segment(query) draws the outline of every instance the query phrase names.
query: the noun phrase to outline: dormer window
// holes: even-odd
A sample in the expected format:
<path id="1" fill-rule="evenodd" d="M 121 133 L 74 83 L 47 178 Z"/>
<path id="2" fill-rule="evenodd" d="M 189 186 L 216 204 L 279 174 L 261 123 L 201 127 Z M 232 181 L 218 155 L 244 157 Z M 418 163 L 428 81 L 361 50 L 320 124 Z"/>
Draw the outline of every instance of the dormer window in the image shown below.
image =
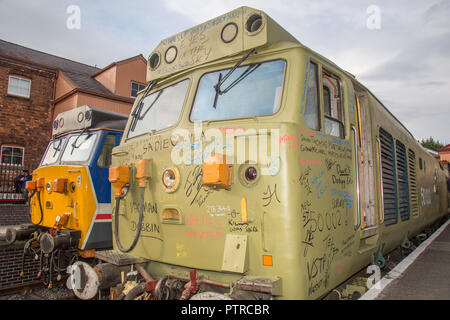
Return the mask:
<path id="1" fill-rule="evenodd" d="M 135 82 L 131 81 L 131 86 L 130 97 L 135 98 L 137 97 L 139 91 L 143 90 L 146 86 L 143 84 L 142 84 Z"/>
<path id="2" fill-rule="evenodd" d="M 23 97 L 28 98 L 30 97 L 30 94 L 31 80 L 22 77 L 10 75 L 9 77 L 8 88 L 8 94 L 11 95 Z"/>

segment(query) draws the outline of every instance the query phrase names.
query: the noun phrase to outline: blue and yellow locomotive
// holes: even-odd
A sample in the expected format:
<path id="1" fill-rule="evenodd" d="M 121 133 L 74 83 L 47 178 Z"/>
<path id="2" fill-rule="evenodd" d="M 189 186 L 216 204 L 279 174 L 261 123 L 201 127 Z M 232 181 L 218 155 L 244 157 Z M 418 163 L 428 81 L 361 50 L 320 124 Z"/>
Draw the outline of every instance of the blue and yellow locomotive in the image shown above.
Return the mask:
<path id="1" fill-rule="evenodd" d="M 23 254 L 32 251 L 41 262 L 39 277 L 44 273 L 51 284 L 52 272 L 65 272 L 67 265 L 79 257 L 92 259 L 96 250 L 112 247 L 111 206 L 111 186 L 108 180 L 108 169 L 111 163 L 112 149 L 119 144 L 128 116 L 88 106 L 83 106 L 59 114 L 53 122 L 53 138 L 49 143 L 40 165 L 33 173 L 33 180 L 25 184 L 30 196 L 31 224 L 23 225 L 18 229 L 8 228 L 6 239 L 11 244 L 17 240 L 26 242 Z"/>

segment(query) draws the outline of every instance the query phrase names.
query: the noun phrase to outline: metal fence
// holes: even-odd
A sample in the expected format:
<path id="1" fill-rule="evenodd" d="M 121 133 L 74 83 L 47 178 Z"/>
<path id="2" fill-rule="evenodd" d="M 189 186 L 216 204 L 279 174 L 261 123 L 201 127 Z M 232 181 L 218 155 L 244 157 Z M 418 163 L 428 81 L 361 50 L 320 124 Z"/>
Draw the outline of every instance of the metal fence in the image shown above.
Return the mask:
<path id="1" fill-rule="evenodd" d="M 22 174 L 23 166 L 16 164 L 0 163 L 0 202 L 22 202 L 25 200 L 24 193 L 17 193 L 14 186 L 14 178 Z"/>

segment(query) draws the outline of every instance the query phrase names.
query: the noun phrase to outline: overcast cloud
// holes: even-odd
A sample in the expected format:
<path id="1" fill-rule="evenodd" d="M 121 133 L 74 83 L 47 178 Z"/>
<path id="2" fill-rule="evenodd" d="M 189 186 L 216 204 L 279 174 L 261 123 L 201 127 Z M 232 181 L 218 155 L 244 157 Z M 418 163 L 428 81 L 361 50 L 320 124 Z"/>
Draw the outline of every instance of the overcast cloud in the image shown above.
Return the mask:
<path id="1" fill-rule="evenodd" d="M 252 0 L 248 1 L 224 0 L 188 0 L 143 1 L 135 0 L 124 1 L 110 0 L 45 0 L 35 1 L 13 0 L 0 0 L 0 38 L 8 41 L 91 65 L 103 66 L 142 53 L 146 58 L 162 39 L 244 5 L 262 9 L 305 45 L 325 56 L 356 76 L 362 83 L 368 87 L 413 134 L 418 140 L 431 136 L 445 143 L 450 143 L 449 127 L 450 113 L 450 0 L 415 1 L 316 0 L 312 1 L 294 0 Z M 67 29 L 66 22 L 70 15 L 66 11 L 69 5 L 77 5 L 81 11 L 81 29 Z M 380 29 L 369 29 L 366 22 L 371 15 L 366 9 L 375 4 L 380 10 Z"/>

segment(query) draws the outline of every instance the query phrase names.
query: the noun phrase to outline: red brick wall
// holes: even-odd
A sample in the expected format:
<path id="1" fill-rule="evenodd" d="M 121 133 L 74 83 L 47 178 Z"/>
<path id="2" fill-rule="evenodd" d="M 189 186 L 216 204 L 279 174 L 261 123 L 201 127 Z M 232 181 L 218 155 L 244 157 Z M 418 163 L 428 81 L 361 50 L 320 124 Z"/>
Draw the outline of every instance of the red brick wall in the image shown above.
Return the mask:
<path id="1" fill-rule="evenodd" d="M 39 270 L 39 260 L 35 260 L 33 256 L 29 255 L 26 255 L 25 260 L 23 277 L 20 277 L 22 262 L 23 249 L 17 248 L 8 248 L 4 249 L 0 248 L 0 290 L 32 283 L 36 283 L 41 281 L 37 277 Z"/>
<path id="2" fill-rule="evenodd" d="M 7 288 L 38 282 L 36 278 L 39 271 L 39 260 L 35 260 L 33 256 L 27 255 L 25 259 L 24 272 L 24 277 L 19 277 L 21 269 L 22 261 L 23 248 L 3 246 L 0 240 L 0 290 Z M 30 223 L 30 214 L 28 205 L 22 204 L 12 204 L 8 205 L 4 204 L 0 204 L 0 226 L 17 225 L 23 223 Z"/>
<path id="3" fill-rule="evenodd" d="M 15 62 L 0 60 L 0 145 L 11 145 L 25 147 L 24 162 L 24 167 L 31 171 L 36 169 L 51 137 L 52 109 L 52 103 L 55 87 L 56 73 L 50 70 L 41 69 Z M 16 75 L 31 79 L 30 98 L 13 97 L 7 94 L 8 87 L 9 75 Z"/>
<path id="4" fill-rule="evenodd" d="M 30 209 L 28 204 L 4 204 L 0 203 L 0 226 L 18 225 L 22 224 L 31 223 L 30 214 Z"/>

